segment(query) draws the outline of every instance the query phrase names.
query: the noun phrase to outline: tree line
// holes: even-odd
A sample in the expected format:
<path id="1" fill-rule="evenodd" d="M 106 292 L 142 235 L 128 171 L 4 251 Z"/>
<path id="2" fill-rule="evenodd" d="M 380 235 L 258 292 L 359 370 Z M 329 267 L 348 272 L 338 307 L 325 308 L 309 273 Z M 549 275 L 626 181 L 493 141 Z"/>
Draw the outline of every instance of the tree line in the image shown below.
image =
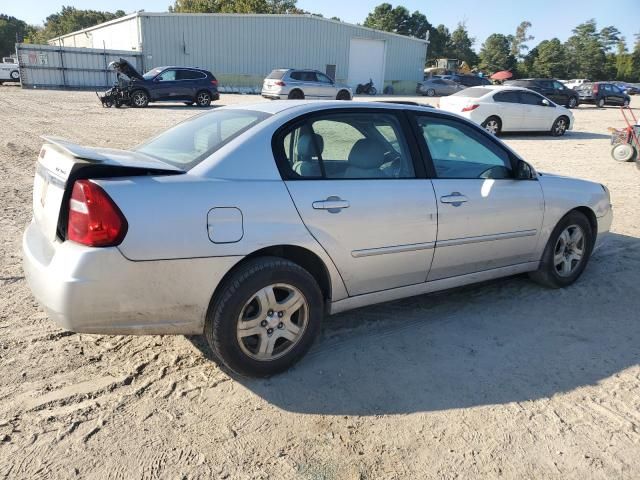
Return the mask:
<path id="1" fill-rule="evenodd" d="M 531 49 L 527 44 L 535 39 L 528 33 L 532 25 L 527 21 L 522 21 L 513 34 L 496 33 L 489 35 L 481 45 L 478 54 L 474 49 L 477 40 L 470 35 L 464 22 L 459 23 L 452 32 L 444 25 L 433 26 L 424 14 L 418 11 L 411 12 L 405 7 L 382 3 L 368 14 L 363 23 L 367 27 L 424 39 L 429 34 L 429 46 L 426 64 L 431 66 L 437 58 L 453 58 L 465 63 L 472 69 L 490 74 L 500 70 L 510 70 L 518 77 L 586 78 L 593 80 L 615 80 L 640 82 L 640 33 L 636 35 L 630 50 L 625 38 L 615 26 L 606 26 L 599 29 L 594 18 L 575 27 L 567 42 L 562 42 L 556 38 L 542 41 Z M 44 43 L 53 38 L 126 15 L 124 11 L 108 12 L 78 9 L 64 5 L 61 10 L 46 17 L 43 26 L 34 26 L 14 17 L 0 14 L 0 55 L 5 56 L 14 52 L 14 42 Z M 321 16 L 298 8 L 296 0 L 175 0 L 168 11 L 178 13 L 250 13 L 273 14 L 309 14 Z"/>

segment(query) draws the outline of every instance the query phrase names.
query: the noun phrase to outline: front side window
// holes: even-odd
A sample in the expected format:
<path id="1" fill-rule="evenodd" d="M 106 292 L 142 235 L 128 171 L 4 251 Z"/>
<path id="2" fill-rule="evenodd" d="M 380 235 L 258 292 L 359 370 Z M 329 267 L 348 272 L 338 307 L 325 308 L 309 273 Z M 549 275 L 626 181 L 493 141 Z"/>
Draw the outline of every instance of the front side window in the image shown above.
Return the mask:
<path id="1" fill-rule="evenodd" d="M 263 112 L 244 110 L 220 110 L 194 117 L 179 124 L 162 133 L 148 142 L 139 146 L 135 150 L 185 170 L 191 169 L 221 147 L 258 123 L 271 116 Z"/>
<path id="2" fill-rule="evenodd" d="M 437 177 L 445 179 L 471 179 L 488 178 L 497 179 L 512 178 L 511 165 L 509 154 L 473 128 L 460 122 L 445 119 L 423 116 L 419 116 L 417 121 L 426 143 L 435 168 Z"/>
<path id="3" fill-rule="evenodd" d="M 331 84 L 332 82 L 330 78 L 328 76 L 321 73 L 316 73 L 317 80 L 322 83 L 324 83 Z"/>
<path id="4" fill-rule="evenodd" d="M 158 81 L 162 82 L 171 81 L 175 81 L 176 79 L 176 70 L 168 70 L 159 75 L 158 77 Z"/>
<path id="5" fill-rule="evenodd" d="M 283 135 L 276 143 L 276 155 L 280 156 L 288 178 L 331 179 L 370 179 L 415 178 L 412 160 L 400 123 L 395 115 L 375 112 L 369 113 L 340 113 L 317 116 L 298 124 Z"/>

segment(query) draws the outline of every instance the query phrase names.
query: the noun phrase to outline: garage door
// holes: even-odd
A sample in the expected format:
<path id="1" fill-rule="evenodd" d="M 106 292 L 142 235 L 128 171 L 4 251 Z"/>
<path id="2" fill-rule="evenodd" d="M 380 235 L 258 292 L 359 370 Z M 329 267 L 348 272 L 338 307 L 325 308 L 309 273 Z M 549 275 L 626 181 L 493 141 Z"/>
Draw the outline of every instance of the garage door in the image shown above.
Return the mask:
<path id="1" fill-rule="evenodd" d="M 356 38 L 351 38 L 350 45 L 348 84 L 353 87 L 354 91 L 358 84 L 367 83 L 370 78 L 374 80 L 374 85 L 381 94 L 382 94 L 384 78 L 385 56 L 385 42 L 380 40 L 376 40 Z"/>

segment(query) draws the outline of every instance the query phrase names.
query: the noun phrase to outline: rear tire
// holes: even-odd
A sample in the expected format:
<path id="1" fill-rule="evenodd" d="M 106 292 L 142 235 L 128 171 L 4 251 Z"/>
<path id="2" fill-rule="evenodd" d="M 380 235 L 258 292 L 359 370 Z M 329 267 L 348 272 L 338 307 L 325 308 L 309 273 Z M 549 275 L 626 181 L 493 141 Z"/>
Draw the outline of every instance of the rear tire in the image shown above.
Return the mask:
<path id="1" fill-rule="evenodd" d="M 597 100 L 596 105 L 599 108 L 604 108 L 606 104 L 606 100 L 605 98 L 601 98 Z"/>
<path id="2" fill-rule="evenodd" d="M 567 104 L 567 107 L 571 109 L 579 107 L 578 106 L 578 101 L 577 97 L 570 97 L 570 98 Z"/>
<path id="3" fill-rule="evenodd" d="M 431 88 L 427 90 L 426 95 L 430 97 L 434 97 L 436 93 L 434 89 L 432 88 Z"/>
<path id="4" fill-rule="evenodd" d="M 351 96 L 348 91 L 344 90 L 343 90 L 339 92 L 338 93 L 336 99 L 342 101 L 347 101 L 351 100 Z"/>
<path id="5" fill-rule="evenodd" d="M 18 71 L 15 70 L 10 72 L 10 76 L 12 80 L 18 80 L 20 77 L 20 75 Z"/>
<path id="6" fill-rule="evenodd" d="M 501 120 L 496 116 L 491 116 L 486 119 L 481 125 L 486 131 L 495 135 L 499 135 L 501 132 Z"/>
<path id="7" fill-rule="evenodd" d="M 288 96 L 288 99 L 293 100 L 302 100 L 305 98 L 304 93 L 300 90 L 294 90 L 290 92 Z"/>
<path id="8" fill-rule="evenodd" d="M 630 103 L 630 101 L 628 100 L 624 100 L 623 105 L 624 107 L 628 107 Z"/>
<path id="9" fill-rule="evenodd" d="M 144 108 L 148 106 L 149 100 L 149 96 L 145 91 L 141 90 L 135 90 L 131 95 L 131 105 L 136 108 Z"/>
<path id="10" fill-rule="evenodd" d="M 206 107 L 210 106 L 212 98 L 210 93 L 208 91 L 202 90 L 197 93 L 195 99 L 195 103 L 200 107 Z"/>
<path id="11" fill-rule="evenodd" d="M 590 222 L 584 214 L 574 210 L 565 215 L 558 223 L 554 229 L 544 250 L 539 269 L 529 274 L 530 278 L 536 282 L 549 288 L 562 288 L 570 285 L 578 279 L 586 267 L 592 252 L 594 243 L 594 234 Z"/>
<path id="12" fill-rule="evenodd" d="M 269 376 L 286 370 L 302 358 L 311 346 L 320 329 L 323 313 L 323 295 L 314 277 L 297 264 L 277 257 L 263 257 L 249 260 L 238 268 L 222 285 L 210 303 L 205 324 L 205 335 L 214 354 L 226 367 L 240 375 L 262 377 Z M 292 302 L 294 306 L 285 307 L 286 302 Z"/>

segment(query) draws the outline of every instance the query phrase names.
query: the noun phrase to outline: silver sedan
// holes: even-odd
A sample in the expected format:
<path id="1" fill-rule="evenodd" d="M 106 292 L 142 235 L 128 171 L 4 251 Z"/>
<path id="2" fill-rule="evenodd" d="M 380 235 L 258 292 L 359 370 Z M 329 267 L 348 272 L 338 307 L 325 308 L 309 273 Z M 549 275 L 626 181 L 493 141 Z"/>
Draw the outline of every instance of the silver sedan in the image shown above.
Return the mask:
<path id="1" fill-rule="evenodd" d="M 451 80 L 436 78 L 428 79 L 417 84 L 416 91 L 417 94 L 429 96 L 446 96 L 451 95 L 465 89 L 466 87 Z"/>
<path id="2" fill-rule="evenodd" d="M 611 225 L 612 211 L 608 189 L 601 184 L 539 173 L 497 138 L 460 116 L 418 106 L 377 103 L 317 102 L 274 102 L 241 107 L 226 107 L 186 120 L 131 151 L 84 147 L 58 138 L 47 138 L 37 161 L 33 200 L 33 219 L 23 236 L 24 268 L 30 287 L 53 321 L 72 331 L 108 334 L 204 334 L 216 355 L 230 369 L 244 375 L 266 376 L 285 370 L 307 352 L 319 330 L 323 315 L 524 272 L 543 285 L 554 288 L 569 286 L 581 276 L 593 251 L 603 241 Z"/>

